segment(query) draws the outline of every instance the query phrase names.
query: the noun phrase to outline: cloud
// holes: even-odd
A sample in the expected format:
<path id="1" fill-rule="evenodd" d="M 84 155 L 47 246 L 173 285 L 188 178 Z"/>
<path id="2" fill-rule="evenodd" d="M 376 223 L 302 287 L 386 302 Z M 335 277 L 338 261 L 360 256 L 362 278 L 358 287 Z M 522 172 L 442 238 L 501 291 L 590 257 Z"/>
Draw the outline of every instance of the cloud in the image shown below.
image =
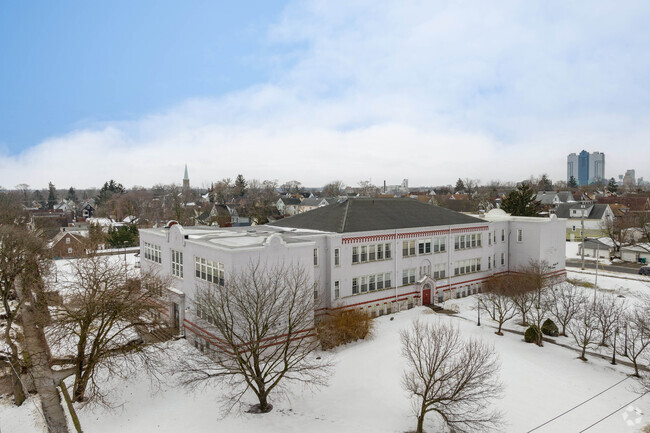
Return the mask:
<path id="1" fill-rule="evenodd" d="M 290 3 L 281 18 L 269 30 L 267 43 L 274 47 L 274 56 L 257 60 L 269 66 L 269 81 L 219 97 L 206 97 L 179 102 L 175 107 L 131 121 L 115 121 L 90 126 L 59 137 L 50 138 L 16 156 L 0 156 L 0 184 L 9 187 L 22 182 L 43 188 L 50 180 L 58 186 L 98 186 L 111 177 L 127 185 L 180 182 L 186 162 L 194 185 L 242 173 L 247 178 L 297 179 L 306 185 L 318 186 L 338 178 L 352 185 L 363 179 L 396 183 L 408 177 L 411 185 L 451 184 L 459 177 L 519 180 L 545 172 L 559 180 L 565 178 L 566 154 L 584 149 L 606 152 L 606 176 L 611 177 L 635 167 L 640 176 L 649 165 L 650 55 L 646 52 L 650 37 L 648 23 L 650 3 L 626 1 L 624 5 L 587 2 L 466 2 L 384 2 L 352 1 L 332 7 L 330 1 Z"/>

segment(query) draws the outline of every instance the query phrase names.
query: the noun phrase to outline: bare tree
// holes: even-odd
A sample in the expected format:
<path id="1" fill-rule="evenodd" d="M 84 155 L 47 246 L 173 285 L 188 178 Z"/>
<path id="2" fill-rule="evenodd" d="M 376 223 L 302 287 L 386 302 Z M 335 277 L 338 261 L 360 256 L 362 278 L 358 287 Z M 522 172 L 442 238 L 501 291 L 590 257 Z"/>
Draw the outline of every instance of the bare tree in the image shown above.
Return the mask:
<path id="1" fill-rule="evenodd" d="M 601 339 L 599 345 L 606 346 L 622 316 L 626 308 L 624 301 L 612 294 L 603 294 L 603 296 L 598 298 L 595 303 L 594 308 L 597 324 Z"/>
<path id="2" fill-rule="evenodd" d="M 488 409 L 487 403 L 501 395 L 502 387 L 498 379 L 499 364 L 497 356 L 492 348 L 481 341 L 473 338 L 464 342 L 457 328 L 445 323 L 424 323 L 416 320 L 410 329 L 401 331 L 402 354 L 408 364 L 402 378 L 402 384 L 413 400 L 413 408 L 418 420 L 416 432 L 422 433 L 425 416 L 430 412 L 436 412 L 443 422 L 456 432 L 475 432 L 496 430 L 502 421 L 499 413 Z"/>
<path id="3" fill-rule="evenodd" d="M 595 344 L 599 337 L 599 333 L 597 329 L 598 323 L 594 309 L 588 304 L 583 304 L 579 314 L 575 315 L 568 327 L 569 334 L 573 337 L 575 342 L 581 349 L 581 354 L 579 358 L 584 361 L 587 360 L 585 355 L 588 347 Z"/>
<path id="4" fill-rule="evenodd" d="M 374 197 L 377 195 L 378 189 L 374 184 L 372 184 L 370 180 L 363 180 L 358 182 L 358 187 L 357 189 L 360 196 L 369 197 Z"/>
<path id="5" fill-rule="evenodd" d="M 346 185 L 340 180 L 336 180 L 327 184 L 323 187 L 322 194 L 323 197 L 338 197 L 342 192 Z"/>
<path id="6" fill-rule="evenodd" d="M 566 329 L 568 325 L 575 315 L 579 313 L 580 309 L 585 305 L 586 299 L 581 289 L 570 283 L 564 282 L 553 287 L 549 292 L 549 312 L 551 315 L 561 327 L 560 335 L 567 336 Z"/>
<path id="7" fill-rule="evenodd" d="M 299 382 L 315 386 L 324 385 L 328 376 L 330 364 L 326 357 L 315 355 L 320 346 L 315 335 L 313 316 L 314 293 L 312 280 L 306 269 L 293 265 L 282 264 L 268 265 L 257 262 L 249 264 L 245 269 L 231 274 L 224 285 L 210 285 L 197 287 L 196 304 L 201 316 L 214 327 L 214 333 L 218 338 L 210 342 L 215 348 L 207 357 L 198 353 L 192 358 L 181 362 L 180 370 L 184 375 L 182 381 L 184 385 L 192 387 L 213 379 L 226 383 L 230 392 L 225 397 L 229 404 L 226 410 L 230 409 L 240 402 L 246 391 L 251 390 L 259 401 L 251 410 L 264 413 L 273 409 L 268 399 L 271 393 L 286 393 L 286 382 Z"/>
<path id="8" fill-rule="evenodd" d="M 152 351 L 139 350 L 143 342 L 140 335 L 160 327 L 158 305 L 152 301 L 161 294 L 164 282 L 147 273 L 139 276 L 117 257 L 92 255 L 86 258 L 70 262 L 71 271 L 69 279 L 63 283 L 66 295 L 62 306 L 57 310 L 56 337 L 62 341 L 69 341 L 71 335 L 75 354 L 68 360 L 74 367 L 73 401 L 83 401 L 89 396 L 102 401 L 101 390 L 94 377 L 101 365 L 114 375 L 127 376 L 136 364 L 152 367 Z"/>
<path id="9" fill-rule="evenodd" d="M 514 281 L 510 278 L 504 277 L 492 277 L 487 280 L 485 292 L 479 294 L 479 301 L 484 310 L 486 311 L 492 320 L 498 322 L 498 328 L 495 334 L 503 336 L 502 329 L 503 324 L 514 317 L 517 313 L 517 309 L 515 304 L 510 296 L 512 292 L 511 282 Z"/>
<path id="10" fill-rule="evenodd" d="M 46 254 L 43 240 L 34 233 L 17 226 L 0 224 L 0 298 L 4 312 L 4 343 L 8 350 L 3 353 L 0 349 L 0 366 L 3 362 L 8 364 L 12 379 L 12 387 L 15 405 L 21 405 L 25 398 L 20 376 L 24 366 L 21 361 L 19 341 L 22 330 L 17 322 L 19 309 L 24 299 L 20 297 L 17 288 L 18 281 L 32 267 L 31 263 L 44 259 Z"/>

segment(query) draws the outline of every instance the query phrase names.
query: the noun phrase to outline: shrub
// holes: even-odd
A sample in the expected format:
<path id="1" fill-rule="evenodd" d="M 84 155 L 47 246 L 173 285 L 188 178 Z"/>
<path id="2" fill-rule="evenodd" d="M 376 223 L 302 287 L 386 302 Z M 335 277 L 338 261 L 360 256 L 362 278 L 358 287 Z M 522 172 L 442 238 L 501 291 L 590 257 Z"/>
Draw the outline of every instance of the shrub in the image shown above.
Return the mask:
<path id="1" fill-rule="evenodd" d="M 527 343 L 536 343 L 538 340 L 539 335 L 540 337 L 540 332 L 539 328 L 535 325 L 531 325 L 525 332 L 524 334 L 524 338 Z"/>
<path id="2" fill-rule="evenodd" d="M 317 327 L 318 337 L 324 350 L 330 349 L 339 345 L 344 344 L 362 339 L 372 335 L 374 322 L 370 316 L 359 310 L 339 310 L 330 313 L 321 320 Z"/>
<path id="3" fill-rule="evenodd" d="M 542 326 L 541 330 L 544 335 L 555 337 L 559 336 L 559 330 L 555 323 L 550 319 L 546 319 L 542 325 Z"/>

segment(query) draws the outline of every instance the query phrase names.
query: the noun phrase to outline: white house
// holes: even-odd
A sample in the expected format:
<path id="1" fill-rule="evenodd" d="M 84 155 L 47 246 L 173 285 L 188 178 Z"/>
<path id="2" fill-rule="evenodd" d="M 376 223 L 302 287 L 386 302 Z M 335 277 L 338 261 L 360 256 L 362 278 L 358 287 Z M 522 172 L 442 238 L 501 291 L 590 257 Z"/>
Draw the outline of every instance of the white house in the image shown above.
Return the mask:
<path id="1" fill-rule="evenodd" d="M 497 208 L 479 218 L 409 199 L 366 199 L 356 198 L 289 217 L 268 225 L 243 228 L 182 227 L 177 224 L 164 228 L 140 230 L 142 269 L 171 276 L 172 286 L 168 294 L 169 304 L 164 306 L 173 324 L 190 338 L 206 338 L 210 325 L 201 319 L 192 300 L 197 286 L 203 284 L 224 284 L 230 274 L 253 261 L 294 263 L 313 270 L 316 317 L 331 309 L 361 309 L 374 316 L 393 313 L 416 305 L 436 303 L 478 292 L 488 277 L 517 271 L 531 261 L 545 260 L 551 268 L 549 276 L 565 275 L 564 221 L 556 218 L 512 217 Z"/>
<path id="2" fill-rule="evenodd" d="M 584 236 L 591 238 L 598 238 L 607 236 L 606 228 L 608 223 L 614 220 L 614 215 L 608 204 L 601 204 L 585 203 L 585 209 L 582 208 L 582 203 L 564 203 L 557 206 L 555 213 L 558 218 L 566 219 L 566 239 L 571 241 L 583 239 L 581 234 L 583 215 L 584 213 Z"/>
<path id="3" fill-rule="evenodd" d="M 638 244 L 623 247 L 622 246 L 620 250 L 621 254 L 621 258 L 623 261 L 637 263 L 643 263 L 647 264 L 650 263 L 650 243 L 640 243 Z"/>

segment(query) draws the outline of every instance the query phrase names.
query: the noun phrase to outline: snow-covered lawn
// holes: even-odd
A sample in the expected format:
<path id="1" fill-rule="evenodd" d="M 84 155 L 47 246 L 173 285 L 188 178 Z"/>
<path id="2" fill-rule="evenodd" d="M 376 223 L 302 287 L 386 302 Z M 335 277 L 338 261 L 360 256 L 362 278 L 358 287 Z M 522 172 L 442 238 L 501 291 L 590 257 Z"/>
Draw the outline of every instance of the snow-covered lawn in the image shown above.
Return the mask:
<path id="1" fill-rule="evenodd" d="M 408 398 L 401 386 L 401 375 L 405 364 L 400 353 L 399 331 L 409 326 L 415 318 L 427 321 L 450 321 L 459 327 L 463 335 L 478 337 L 494 345 L 501 359 L 501 379 L 504 385 L 504 396 L 493 404 L 503 412 L 506 422 L 502 432 L 527 432 L 623 380 L 616 386 L 541 428 L 535 432 L 579 432 L 637 397 L 634 389 L 636 380 L 627 376 L 633 369 L 620 364 L 613 366 L 606 360 L 588 356 L 589 362 L 578 361 L 576 351 L 549 343 L 542 347 L 524 343 L 520 335 L 508 333 L 501 337 L 494 334 L 494 323 L 483 313 L 481 327 L 476 324 L 476 297 L 446 301 L 446 308 L 458 308 L 459 314 L 450 317 L 433 313 L 430 309 L 421 307 L 376 319 L 376 337 L 339 348 L 333 353 L 335 364 L 328 387 L 315 390 L 292 386 L 290 400 L 273 399 L 274 409 L 270 414 L 254 415 L 237 411 L 222 417 L 219 399 L 222 392 L 216 384 L 192 392 L 178 386 L 178 378 L 166 374 L 162 389 L 153 389 L 144 372 L 125 382 L 118 378 L 107 379 L 111 403 L 118 408 L 110 410 L 100 406 L 77 406 L 83 430 L 88 433 L 200 432 L 406 432 L 414 429 L 415 421 Z M 21 408 L 14 408 L 7 399 L 0 400 L 0 432 L 45 432 L 37 397 L 31 397 Z M 588 432 L 617 433 L 636 432 L 645 424 L 650 423 L 650 394 L 594 426 Z M 615 291 L 634 301 L 640 294 L 650 293 L 650 286 L 646 281 L 598 275 L 599 289 Z M 171 367 L 184 351 L 193 349 L 183 340 L 168 343 Z M 593 282 L 594 276 L 570 272 L 568 277 Z M 432 414 L 425 429 L 430 432 L 440 431 Z M 521 330 L 514 320 L 504 328 Z M 558 337 L 557 342 L 573 345 L 569 338 Z"/>
<path id="2" fill-rule="evenodd" d="M 503 432 L 526 432 L 625 378 L 631 369 L 622 365 L 612 366 L 606 360 L 592 359 L 585 363 L 576 359 L 576 352 L 548 343 L 542 348 L 523 342 L 521 336 L 508 333 L 502 337 L 496 336 L 489 320 L 483 317 L 483 326 L 478 327 L 473 319 L 462 317 L 476 313 L 470 309 L 474 301 L 471 297 L 455 302 L 464 314 L 459 317 L 451 317 L 435 314 L 423 307 L 376 319 L 376 337 L 370 340 L 358 342 L 339 349 L 334 354 L 336 365 L 328 387 L 313 391 L 294 387 L 291 400 L 274 401 L 275 409 L 267 415 L 254 415 L 236 412 L 222 418 L 218 401 L 221 391 L 215 386 L 191 392 L 177 386 L 174 378 L 168 377 L 168 384 L 160 391 L 153 393 L 146 375 L 134 377 L 128 382 L 110 381 L 112 403 L 122 406 L 111 411 L 99 406 L 89 406 L 78 409 L 82 425 L 85 432 L 212 432 L 217 431 L 250 432 L 403 432 L 414 429 L 415 419 L 411 414 L 409 402 L 399 382 L 404 363 L 400 354 L 399 330 L 409 326 L 417 318 L 427 321 L 448 320 L 460 327 L 463 335 L 479 337 L 493 344 L 501 359 L 501 377 L 505 387 L 504 397 L 494 404 L 504 412 L 507 423 Z M 629 379 L 536 432 L 578 432 L 636 397 L 632 389 L 635 380 Z M 6 401 L 0 405 L 0 432 L 44 432 L 38 411 L 32 400 L 17 410 Z M 640 418 L 636 412 L 623 410 L 589 430 L 595 432 L 636 432 L 640 425 L 628 426 L 626 420 Z M 640 417 L 646 423 L 650 421 L 650 397 L 646 396 L 632 405 L 645 414 Z M 169 343 L 170 352 L 179 356 L 187 347 L 185 340 Z M 437 432 L 431 416 L 428 430 Z"/>

